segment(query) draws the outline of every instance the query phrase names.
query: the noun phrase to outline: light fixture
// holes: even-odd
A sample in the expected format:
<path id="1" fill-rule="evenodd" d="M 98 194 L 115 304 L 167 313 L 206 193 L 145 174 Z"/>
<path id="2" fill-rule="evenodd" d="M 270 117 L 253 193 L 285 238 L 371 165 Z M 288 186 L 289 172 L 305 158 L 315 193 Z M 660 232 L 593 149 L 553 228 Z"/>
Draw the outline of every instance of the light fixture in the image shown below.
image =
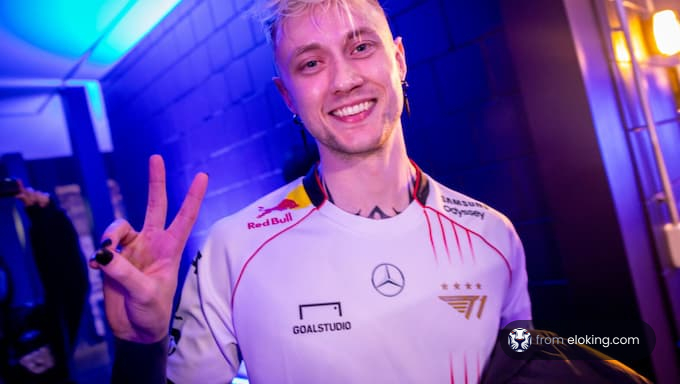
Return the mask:
<path id="1" fill-rule="evenodd" d="M 680 50 L 680 22 L 676 13 L 672 10 L 664 10 L 655 12 L 652 18 L 652 26 L 654 42 L 657 49 L 662 55 L 671 56 L 677 54 Z"/>
<path id="2" fill-rule="evenodd" d="M 648 134 L 662 186 L 664 199 L 670 216 L 670 222 L 663 227 L 665 243 L 670 260 L 673 266 L 680 269 L 680 217 L 670 177 L 659 141 L 656 125 L 649 98 L 649 90 L 646 74 L 642 69 L 637 55 L 633 54 L 630 58 L 634 83 L 640 102 Z M 648 39 L 653 39 L 653 46 L 658 49 L 658 53 L 670 56 L 680 52 L 680 23 L 674 11 L 657 11 L 652 18 L 651 34 L 647 34 Z M 632 30 L 624 4 L 624 0 L 615 0 L 616 13 L 624 36 L 624 41 L 629 52 L 634 50 Z M 662 64 L 670 70 L 677 70 L 677 64 L 672 65 L 669 60 L 663 60 L 667 63 Z M 676 109 L 678 100 L 676 94 Z"/>

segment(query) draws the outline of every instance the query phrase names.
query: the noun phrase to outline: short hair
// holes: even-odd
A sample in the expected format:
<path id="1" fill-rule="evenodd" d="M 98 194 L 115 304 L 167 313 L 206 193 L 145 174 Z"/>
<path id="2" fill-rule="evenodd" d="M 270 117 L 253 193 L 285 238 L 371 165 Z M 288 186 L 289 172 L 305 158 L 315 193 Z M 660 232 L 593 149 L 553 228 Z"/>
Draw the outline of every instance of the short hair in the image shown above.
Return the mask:
<path id="1" fill-rule="evenodd" d="M 322 12 L 328 11 L 333 5 L 339 11 L 344 13 L 352 23 L 352 17 L 351 12 L 352 6 L 360 2 L 365 2 L 373 6 L 380 11 L 384 16 L 384 11 L 378 0 L 264 0 L 257 12 L 259 18 L 263 27 L 264 32 L 270 44 L 275 48 L 277 30 L 281 23 L 286 18 L 302 14 L 311 9 L 321 7 Z"/>

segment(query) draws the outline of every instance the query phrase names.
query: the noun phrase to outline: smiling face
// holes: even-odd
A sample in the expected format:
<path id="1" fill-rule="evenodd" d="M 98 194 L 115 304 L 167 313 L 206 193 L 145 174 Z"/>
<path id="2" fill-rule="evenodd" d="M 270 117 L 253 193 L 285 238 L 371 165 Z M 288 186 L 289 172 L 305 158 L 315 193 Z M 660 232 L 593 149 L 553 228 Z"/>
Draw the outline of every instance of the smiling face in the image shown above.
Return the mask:
<path id="1" fill-rule="evenodd" d="M 284 18 L 277 28 L 274 40 L 276 62 L 281 76 L 276 83 L 289 108 L 300 116 L 306 127 L 317 140 L 322 159 L 334 156 L 370 155 L 387 147 L 394 142 L 394 132 L 401 132 L 400 118 L 403 106 L 403 93 L 401 87 L 406 71 L 403 47 L 399 38 L 393 40 L 385 16 L 381 10 L 363 0 L 351 2 L 349 13 L 335 6 L 326 7 L 314 6 L 302 13 Z"/>

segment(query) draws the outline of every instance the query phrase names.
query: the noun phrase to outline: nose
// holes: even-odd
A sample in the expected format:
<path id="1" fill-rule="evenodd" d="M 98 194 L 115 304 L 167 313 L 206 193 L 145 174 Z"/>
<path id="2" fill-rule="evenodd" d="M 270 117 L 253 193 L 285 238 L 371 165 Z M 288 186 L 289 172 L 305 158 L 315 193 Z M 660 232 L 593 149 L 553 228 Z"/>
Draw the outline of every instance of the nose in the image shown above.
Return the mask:
<path id="1" fill-rule="evenodd" d="M 364 80 L 361 74 L 352 62 L 348 60 L 341 60 L 343 59 L 335 61 L 332 84 L 334 93 L 348 93 L 362 85 Z"/>

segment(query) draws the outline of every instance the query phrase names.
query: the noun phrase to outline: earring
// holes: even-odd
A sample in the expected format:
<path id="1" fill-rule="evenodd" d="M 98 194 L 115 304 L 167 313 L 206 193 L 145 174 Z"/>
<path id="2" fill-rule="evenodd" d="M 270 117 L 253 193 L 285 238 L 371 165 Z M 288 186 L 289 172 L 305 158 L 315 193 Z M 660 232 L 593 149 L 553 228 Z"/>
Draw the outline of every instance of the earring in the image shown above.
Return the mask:
<path id="1" fill-rule="evenodd" d="M 404 101 L 404 108 L 408 117 L 410 118 L 411 114 L 410 110 L 410 106 L 407 93 L 407 89 L 409 86 L 408 82 L 406 80 L 402 80 L 401 84 L 402 86 Z"/>
<path id="2" fill-rule="evenodd" d="M 292 119 L 293 123 L 298 126 L 304 128 L 304 126 L 298 114 L 293 114 Z"/>

